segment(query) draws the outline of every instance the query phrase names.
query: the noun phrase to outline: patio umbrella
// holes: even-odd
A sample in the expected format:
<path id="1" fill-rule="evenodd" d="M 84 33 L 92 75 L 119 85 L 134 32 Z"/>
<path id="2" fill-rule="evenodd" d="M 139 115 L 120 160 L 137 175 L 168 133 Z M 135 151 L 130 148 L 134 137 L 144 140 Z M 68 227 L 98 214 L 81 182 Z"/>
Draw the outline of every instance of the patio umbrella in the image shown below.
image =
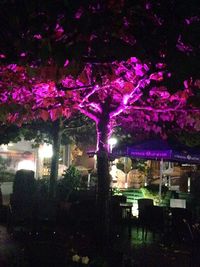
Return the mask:
<path id="1" fill-rule="evenodd" d="M 170 143 L 164 140 L 150 140 L 142 143 L 130 145 L 128 145 L 121 147 L 115 147 L 113 150 L 113 156 L 117 157 L 124 156 L 135 158 L 147 159 L 158 160 L 162 160 L 175 162 L 179 162 L 193 164 L 200 164 L 200 150 L 196 149 L 197 148 L 192 148 L 177 144 Z"/>
<path id="2" fill-rule="evenodd" d="M 112 153 L 114 157 L 125 157 L 145 159 L 156 160 L 160 160 L 160 175 L 159 192 L 160 197 L 161 195 L 162 182 L 163 170 L 163 161 L 179 162 L 183 163 L 194 164 L 200 164 L 200 151 L 197 149 L 184 146 L 177 143 L 170 143 L 164 140 L 158 139 L 150 140 L 142 143 L 130 145 L 126 145 L 121 147 L 115 147 Z"/>

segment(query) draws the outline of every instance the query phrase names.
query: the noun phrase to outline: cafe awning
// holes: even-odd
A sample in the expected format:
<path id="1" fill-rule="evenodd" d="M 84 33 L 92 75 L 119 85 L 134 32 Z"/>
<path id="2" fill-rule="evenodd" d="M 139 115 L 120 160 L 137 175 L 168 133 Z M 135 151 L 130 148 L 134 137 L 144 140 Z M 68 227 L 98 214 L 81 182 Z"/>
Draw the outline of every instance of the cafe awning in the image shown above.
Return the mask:
<path id="1" fill-rule="evenodd" d="M 116 147 L 113 149 L 113 153 L 112 153 L 114 157 L 122 157 L 124 156 L 134 158 L 148 159 L 157 160 L 161 160 L 179 162 L 191 164 L 200 164 L 200 150 L 196 148 L 192 148 L 188 147 L 175 143 L 170 143 L 164 140 L 150 140 L 142 143 L 122 146 L 123 147 Z"/>

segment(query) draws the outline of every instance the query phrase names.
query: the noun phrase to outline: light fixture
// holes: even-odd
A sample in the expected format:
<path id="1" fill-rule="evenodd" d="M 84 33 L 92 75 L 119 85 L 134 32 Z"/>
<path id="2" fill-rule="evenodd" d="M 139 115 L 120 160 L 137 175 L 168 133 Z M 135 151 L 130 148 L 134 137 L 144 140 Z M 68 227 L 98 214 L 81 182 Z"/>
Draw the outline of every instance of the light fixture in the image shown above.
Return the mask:
<path id="1" fill-rule="evenodd" d="M 52 146 L 53 145 L 49 144 L 44 143 L 44 144 L 40 146 L 39 151 L 39 157 L 42 158 L 51 158 L 53 154 Z"/>
<path id="2" fill-rule="evenodd" d="M 117 143 L 117 139 L 113 137 L 109 139 L 108 142 L 109 148 L 109 152 L 112 153 L 113 146 L 114 147 Z"/>
<path id="3" fill-rule="evenodd" d="M 35 165 L 33 161 L 31 160 L 23 160 L 19 162 L 18 165 L 17 169 L 20 170 L 22 169 L 35 171 Z"/>

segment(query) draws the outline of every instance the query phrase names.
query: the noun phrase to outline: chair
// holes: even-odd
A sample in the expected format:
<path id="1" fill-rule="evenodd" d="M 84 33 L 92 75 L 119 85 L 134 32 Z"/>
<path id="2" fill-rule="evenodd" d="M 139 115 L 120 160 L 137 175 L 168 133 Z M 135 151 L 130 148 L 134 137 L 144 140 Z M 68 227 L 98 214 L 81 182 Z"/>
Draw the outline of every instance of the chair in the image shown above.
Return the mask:
<path id="1" fill-rule="evenodd" d="M 165 214 L 164 207 L 156 206 L 149 206 L 147 210 L 147 215 L 146 228 L 145 239 L 147 239 L 147 235 L 148 231 L 152 232 L 153 236 L 153 238 L 154 240 L 157 233 L 161 239 L 164 235 L 165 229 Z"/>
<path id="2" fill-rule="evenodd" d="M 145 235 L 149 222 L 148 224 L 149 219 L 149 215 L 148 211 L 149 207 L 152 207 L 153 205 L 153 199 L 141 198 L 142 199 L 138 199 L 138 215 L 137 230 L 137 234 L 140 226 L 142 229 L 142 238 L 144 238 L 144 233 Z"/>
<path id="3" fill-rule="evenodd" d="M 69 214 L 69 219 L 71 223 L 72 232 L 73 231 L 77 232 L 75 231 L 84 232 L 82 233 L 88 232 L 92 233 L 94 231 L 94 227 L 96 220 L 96 204 L 94 200 L 90 199 L 86 200 L 83 200 L 79 202 L 72 204 Z"/>
<path id="4" fill-rule="evenodd" d="M 127 197 L 123 195 L 113 195 L 112 198 L 112 202 L 122 203 L 126 203 L 127 199 Z"/>
<path id="5" fill-rule="evenodd" d="M 185 229 L 185 225 L 184 221 L 186 221 L 190 224 L 192 224 L 192 214 L 188 209 L 178 208 L 172 208 L 170 209 L 171 213 L 171 218 L 172 230 L 173 240 L 180 242 L 182 242 L 184 237 Z"/>
<path id="6" fill-rule="evenodd" d="M 125 222 L 127 223 L 128 221 L 128 226 L 129 236 L 130 234 L 131 224 L 130 220 L 131 222 L 130 206 L 127 206 L 126 200 L 127 200 L 126 196 L 114 195 L 116 196 L 112 196 L 110 204 L 110 224 L 112 225 L 112 229 L 114 233 L 114 236 L 117 232 L 117 236 L 122 230 Z"/>
<path id="7" fill-rule="evenodd" d="M 120 195 L 115 195 L 113 196 L 112 196 L 110 205 L 111 209 L 111 218 L 113 222 L 121 223 L 122 221 L 123 216 L 122 215 L 122 210 L 120 206 L 121 203 L 125 204 L 127 199 L 126 196 Z"/>
<path id="8" fill-rule="evenodd" d="M 41 198 L 38 202 L 35 208 L 34 212 L 34 216 L 33 225 L 31 230 L 34 235 L 34 233 L 38 233 L 41 235 L 42 235 L 47 238 L 51 237 L 56 230 L 57 228 L 57 205 L 55 201 L 53 201 L 43 198 Z"/>
<path id="9" fill-rule="evenodd" d="M 199 224 L 194 224 L 189 221 L 186 219 L 182 219 L 182 228 L 181 234 L 179 231 L 179 235 L 181 238 L 181 242 L 182 246 L 185 246 L 187 256 L 189 257 L 189 267 L 198 267 L 200 266 L 199 261 L 200 263 L 200 228 Z"/>

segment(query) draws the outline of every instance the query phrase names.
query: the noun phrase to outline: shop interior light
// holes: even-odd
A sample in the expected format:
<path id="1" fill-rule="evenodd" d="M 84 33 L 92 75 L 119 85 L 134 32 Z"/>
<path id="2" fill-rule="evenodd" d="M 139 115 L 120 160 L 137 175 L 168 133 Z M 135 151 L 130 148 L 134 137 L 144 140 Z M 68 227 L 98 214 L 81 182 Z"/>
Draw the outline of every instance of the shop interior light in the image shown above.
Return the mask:
<path id="1" fill-rule="evenodd" d="M 23 160 L 19 162 L 18 165 L 17 169 L 20 170 L 22 169 L 35 171 L 35 165 L 33 161 L 31 160 Z"/>
<path id="2" fill-rule="evenodd" d="M 44 143 L 44 144 L 40 146 L 39 151 L 39 157 L 42 158 L 51 158 L 53 154 L 52 146 L 53 145 L 49 144 Z"/>

